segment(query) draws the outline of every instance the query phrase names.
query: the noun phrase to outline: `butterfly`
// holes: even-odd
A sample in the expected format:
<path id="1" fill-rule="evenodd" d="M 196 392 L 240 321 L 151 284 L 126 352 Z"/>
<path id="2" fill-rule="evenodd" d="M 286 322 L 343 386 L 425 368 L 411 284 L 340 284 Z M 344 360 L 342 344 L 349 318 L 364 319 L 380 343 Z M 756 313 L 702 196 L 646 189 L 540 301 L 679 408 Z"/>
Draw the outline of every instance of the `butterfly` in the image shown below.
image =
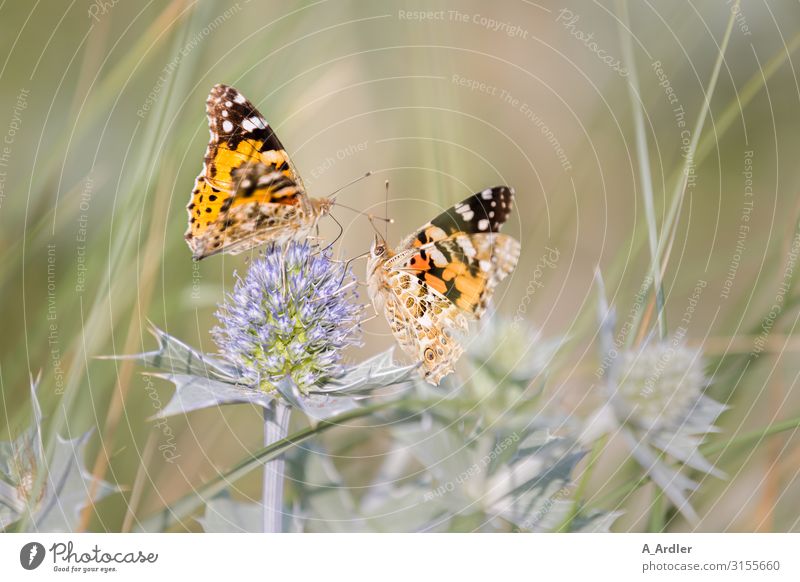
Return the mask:
<path id="1" fill-rule="evenodd" d="M 368 258 L 367 273 L 368 292 L 377 313 L 382 312 L 402 350 L 421 364 L 420 371 L 425 380 L 434 385 L 454 370 L 454 364 L 464 351 L 458 337 L 468 331 L 468 320 L 480 318 L 485 312 L 496 285 L 514 270 L 519 257 L 521 244 L 512 237 L 499 233 L 500 226 L 506 221 L 512 210 L 514 191 L 506 186 L 497 186 L 475 194 L 441 214 L 402 241 L 396 250 L 391 249 L 380 235 L 376 235 Z"/>
<path id="2" fill-rule="evenodd" d="M 306 193 L 302 180 L 280 141 L 258 110 L 242 94 L 232 87 L 219 84 L 213 87 L 206 102 L 210 136 L 202 173 L 198 176 L 188 206 L 189 224 L 185 237 L 196 261 L 221 252 L 237 254 L 266 242 L 280 243 L 309 236 L 320 218 L 329 212 L 332 203 L 331 199 L 312 199 Z"/>

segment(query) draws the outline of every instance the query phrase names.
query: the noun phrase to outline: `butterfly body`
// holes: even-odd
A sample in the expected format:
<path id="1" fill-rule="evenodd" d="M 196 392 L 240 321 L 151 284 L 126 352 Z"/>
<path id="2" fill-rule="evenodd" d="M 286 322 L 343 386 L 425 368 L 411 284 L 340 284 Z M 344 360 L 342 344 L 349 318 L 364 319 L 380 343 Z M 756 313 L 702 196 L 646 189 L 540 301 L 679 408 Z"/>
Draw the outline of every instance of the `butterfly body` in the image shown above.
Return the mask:
<path id="1" fill-rule="evenodd" d="M 258 110 L 237 89 L 224 85 L 216 85 L 210 92 L 207 103 L 210 138 L 201 174 L 197 178 L 187 210 L 189 215 L 189 226 L 184 236 L 196 261 L 218 253 L 238 254 L 266 242 L 280 243 L 310 236 L 321 217 L 328 213 L 333 201 L 326 199 L 312 199 L 307 195 L 301 179 L 282 144 Z"/>
<path id="2" fill-rule="evenodd" d="M 478 193 L 453 207 L 407 237 L 393 250 L 378 236 L 373 243 L 367 266 L 368 290 L 377 313 L 383 313 L 401 349 L 413 358 L 421 362 L 420 372 L 428 382 L 437 385 L 443 377 L 453 371 L 455 362 L 464 351 L 460 339 L 468 330 L 468 321 L 479 319 L 485 312 L 496 285 L 512 271 L 518 261 L 520 246 L 516 240 L 498 232 L 500 226 L 507 218 L 512 208 L 513 191 L 504 185 Z"/>

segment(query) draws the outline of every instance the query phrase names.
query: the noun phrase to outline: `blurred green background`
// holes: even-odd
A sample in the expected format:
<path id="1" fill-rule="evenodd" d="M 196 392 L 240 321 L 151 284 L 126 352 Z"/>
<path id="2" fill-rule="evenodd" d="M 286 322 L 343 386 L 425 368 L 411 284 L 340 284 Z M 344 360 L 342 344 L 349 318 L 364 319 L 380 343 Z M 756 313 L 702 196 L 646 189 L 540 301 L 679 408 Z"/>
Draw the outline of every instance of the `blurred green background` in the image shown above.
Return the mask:
<path id="1" fill-rule="evenodd" d="M 636 67 L 659 230 L 683 161 L 681 149 L 700 112 L 732 2 L 631 3 L 629 30 L 619 24 L 619 5 L 612 2 L 361 2 L 80 1 L 0 4 L 0 252 L 2 256 L 0 440 L 22 428 L 28 416 L 28 378 L 42 371 L 41 397 L 49 430 L 74 436 L 94 426 L 88 465 L 103 471 L 102 447 L 111 458 L 105 476 L 127 490 L 100 503 L 89 528 L 118 531 L 203 483 L 260 445 L 259 412 L 242 405 L 168 419 L 169 435 L 145 419 L 172 394 L 167 382 L 143 378 L 131 363 L 96 360 L 97 355 L 134 353 L 155 346 L 145 327 L 148 319 L 203 351 L 214 351 L 209 335 L 215 307 L 249 259 L 222 255 L 194 264 L 183 240 L 186 204 L 208 140 L 204 101 L 214 83 L 233 84 L 261 109 L 291 154 L 312 195 L 323 196 L 370 169 L 375 174 L 340 194 L 341 203 L 395 218 L 388 235 L 395 242 L 444 208 L 485 187 L 503 183 L 516 187 L 517 209 L 506 231 L 523 241 L 519 268 L 497 293 L 497 310 L 510 316 L 520 313 L 548 336 L 566 335 L 571 339 L 550 371 L 546 395 L 551 406 L 581 414 L 597 397 L 592 374 L 597 366 L 594 270 L 599 267 L 621 319 L 629 309 L 650 263 L 629 83 Z M 688 343 L 703 347 L 710 361 L 711 395 L 733 407 L 722 417 L 721 430 L 728 437 L 798 415 L 796 305 L 787 299 L 758 358 L 746 358 L 780 287 L 798 214 L 800 87 L 795 69 L 800 13 L 796 2 L 747 2 L 737 16 L 699 146 L 694 179 L 687 190 L 665 279 L 666 322 L 678 327 L 698 280 L 707 281 L 688 327 Z M 693 500 L 703 517 L 696 527 L 675 519 L 672 528 L 714 531 L 800 531 L 799 438 L 789 431 L 715 459 L 730 479 L 708 479 Z M 346 259 L 367 250 L 371 237 L 367 220 L 343 208 L 334 213 L 346 229 L 336 252 Z M 590 498 L 627 478 L 615 472 L 628 453 L 612 445 L 590 483 Z M 649 486 L 627 499 L 617 530 L 642 529 L 652 492 Z M 353 359 L 387 348 L 393 342 L 382 318 L 366 323 L 366 346 Z M 157 449 L 172 437 L 179 460 L 167 464 Z M 547 247 L 558 252 L 555 267 L 536 268 Z M 349 438 L 345 428 L 325 435 L 332 450 Z M 371 469 L 364 463 L 342 468 L 355 482 Z M 258 496 L 258 476 L 240 481 L 239 490 Z M 623 58 L 623 38 L 631 34 L 635 64 Z M 333 221 L 323 220 L 322 231 L 330 239 L 338 233 Z M 391 180 L 389 207 L 385 209 L 383 183 Z"/>

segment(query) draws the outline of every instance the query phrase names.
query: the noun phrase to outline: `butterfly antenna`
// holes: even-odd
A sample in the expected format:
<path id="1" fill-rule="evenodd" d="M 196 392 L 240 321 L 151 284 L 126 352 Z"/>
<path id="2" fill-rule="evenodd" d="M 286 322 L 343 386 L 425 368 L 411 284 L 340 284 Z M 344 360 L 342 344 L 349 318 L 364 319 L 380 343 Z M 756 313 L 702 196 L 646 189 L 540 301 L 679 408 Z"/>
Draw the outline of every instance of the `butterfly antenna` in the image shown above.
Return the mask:
<path id="1" fill-rule="evenodd" d="M 370 214 L 360 213 L 365 215 L 368 219 L 372 227 L 376 234 L 384 240 L 387 240 L 384 236 L 376 226 L 374 220 L 380 220 L 386 223 L 386 230 L 388 234 L 388 224 L 395 222 L 390 218 L 381 217 Z"/>
<path id="2" fill-rule="evenodd" d="M 389 182 L 388 178 L 385 182 L 385 213 L 388 217 L 389 188 Z M 388 229 L 391 219 L 386 221 L 385 228 L 385 233 L 384 240 L 388 240 Z"/>
<path id="3" fill-rule="evenodd" d="M 376 216 L 346 205 L 337 202 L 335 205 L 342 208 L 352 211 L 359 215 L 367 217 L 370 221 L 374 220 L 378 220 L 383 221 L 388 223 L 392 223 L 395 221 L 393 219 L 379 216 Z"/>
<path id="4" fill-rule="evenodd" d="M 331 200 L 335 200 L 336 195 L 343 190 L 372 175 L 372 171 L 368 171 L 363 175 L 356 178 L 338 188 L 329 194 L 327 198 Z"/>

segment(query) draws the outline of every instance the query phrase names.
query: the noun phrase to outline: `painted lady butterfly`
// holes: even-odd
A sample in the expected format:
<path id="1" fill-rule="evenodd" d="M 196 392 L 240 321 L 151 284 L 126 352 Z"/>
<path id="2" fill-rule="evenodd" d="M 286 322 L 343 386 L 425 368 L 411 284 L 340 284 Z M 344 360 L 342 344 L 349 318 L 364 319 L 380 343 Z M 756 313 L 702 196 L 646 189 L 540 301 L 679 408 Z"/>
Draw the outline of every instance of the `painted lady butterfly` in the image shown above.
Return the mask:
<path id="1" fill-rule="evenodd" d="M 283 146 L 258 110 L 236 89 L 222 84 L 213 87 L 207 100 L 207 112 L 211 138 L 207 149 L 203 171 L 198 177 L 188 206 L 189 224 L 185 237 L 196 261 L 221 252 L 237 254 L 269 241 L 278 243 L 309 236 L 320 218 L 328 212 L 332 203 L 330 199 L 312 199 L 307 196 L 302 181 Z"/>
<path id="2" fill-rule="evenodd" d="M 372 246 L 367 268 L 369 293 L 377 312 L 383 312 L 398 343 L 407 354 L 423 363 L 419 371 L 429 383 L 437 385 L 443 377 L 453 371 L 455 362 L 464 351 L 457 335 L 468 330 L 467 319 L 479 319 L 485 311 L 497 284 L 515 268 L 520 254 L 520 243 L 514 239 L 499 233 L 499 229 L 511 213 L 514 191 L 505 186 L 497 186 L 478 193 L 451 208 L 402 241 L 397 250 L 391 250 L 378 234 Z"/>

